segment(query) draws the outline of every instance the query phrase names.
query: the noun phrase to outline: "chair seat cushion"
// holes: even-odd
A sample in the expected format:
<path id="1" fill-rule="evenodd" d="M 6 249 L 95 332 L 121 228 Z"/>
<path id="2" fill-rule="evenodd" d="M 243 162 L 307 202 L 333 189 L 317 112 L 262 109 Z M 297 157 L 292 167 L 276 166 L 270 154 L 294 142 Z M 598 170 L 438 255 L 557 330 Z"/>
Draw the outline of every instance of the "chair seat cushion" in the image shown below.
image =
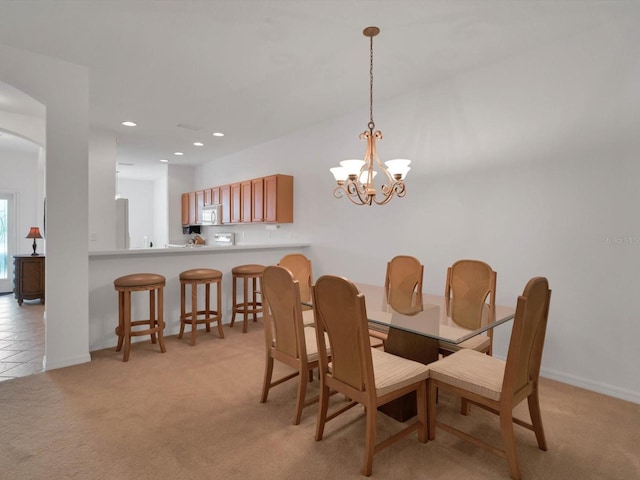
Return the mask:
<path id="1" fill-rule="evenodd" d="M 439 346 L 440 349 L 452 352 L 455 352 L 461 349 L 469 349 L 481 352 L 487 352 L 491 344 L 491 339 L 486 335 L 477 335 L 473 337 L 458 344 L 455 344 L 443 341 L 440 341 Z"/>
<path id="2" fill-rule="evenodd" d="M 429 377 L 429 366 L 391 354 L 372 347 L 371 351 L 377 396 L 381 396 L 417 382 L 425 379 Z"/>
<path id="3" fill-rule="evenodd" d="M 182 272 L 179 276 L 180 280 L 213 280 L 222 278 L 222 272 L 218 270 L 205 268 L 201 268 L 197 269 L 193 269 Z"/>
<path id="4" fill-rule="evenodd" d="M 138 287 L 164 285 L 166 280 L 164 276 L 158 274 L 148 273 L 136 273 L 117 278 L 114 282 L 115 287 L 127 288 L 128 287 Z"/>
<path id="5" fill-rule="evenodd" d="M 429 365 L 430 373 L 430 378 L 477 394 L 496 401 L 500 400 L 506 362 L 496 358 L 474 350 L 462 349 L 450 355 Z"/>
<path id="6" fill-rule="evenodd" d="M 232 274 L 237 275 L 262 275 L 265 269 L 265 265 L 253 264 L 248 264 L 244 265 L 237 266 L 232 268 Z"/>

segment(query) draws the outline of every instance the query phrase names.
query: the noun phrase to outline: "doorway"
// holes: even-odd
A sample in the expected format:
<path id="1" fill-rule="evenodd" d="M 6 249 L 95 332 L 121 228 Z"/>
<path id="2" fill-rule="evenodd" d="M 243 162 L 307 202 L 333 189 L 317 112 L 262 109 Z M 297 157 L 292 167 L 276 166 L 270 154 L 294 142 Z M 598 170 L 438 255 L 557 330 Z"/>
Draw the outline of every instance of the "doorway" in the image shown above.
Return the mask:
<path id="1" fill-rule="evenodd" d="M 13 289 L 13 262 L 11 261 L 14 252 L 15 222 L 14 194 L 0 192 L 0 294 L 12 293 Z"/>

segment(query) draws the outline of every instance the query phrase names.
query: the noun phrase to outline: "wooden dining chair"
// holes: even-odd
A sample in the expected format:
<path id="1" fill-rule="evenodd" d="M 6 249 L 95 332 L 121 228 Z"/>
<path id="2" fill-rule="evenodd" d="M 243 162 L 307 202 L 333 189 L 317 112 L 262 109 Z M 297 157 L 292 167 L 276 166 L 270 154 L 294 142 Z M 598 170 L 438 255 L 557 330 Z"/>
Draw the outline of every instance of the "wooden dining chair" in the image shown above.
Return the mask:
<path id="1" fill-rule="evenodd" d="M 445 295 L 449 309 L 449 317 L 459 326 L 473 330 L 479 328 L 483 317 L 486 313 L 487 307 L 495 308 L 495 298 L 497 274 L 489 265 L 482 261 L 465 259 L 456 262 L 448 268 L 445 286 Z M 493 332 L 490 328 L 486 334 L 480 334 L 458 344 L 440 341 L 439 348 L 440 353 L 445 356 L 464 348 L 474 350 L 492 355 L 492 346 Z"/>
<path id="2" fill-rule="evenodd" d="M 287 268 L 292 274 L 294 279 L 298 281 L 300 292 L 301 301 L 307 304 L 311 304 L 311 289 L 313 282 L 312 265 L 310 260 L 303 254 L 296 253 L 283 256 L 277 265 Z M 304 315 L 304 323 L 307 324 L 313 323 L 312 316 Z M 308 305 L 302 305 L 302 311 L 311 311 L 312 307 Z"/>
<path id="3" fill-rule="evenodd" d="M 306 394 L 308 383 L 313 377 L 311 373 L 313 369 L 318 367 L 318 351 L 314 328 L 305 328 L 303 324 L 301 307 L 300 292 L 297 282 L 288 269 L 278 266 L 267 266 L 264 271 L 262 279 L 262 290 L 265 309 L 265 326 L 266 360 L 261 402 L 266 402 L 271 388 L 298 376 L 298 391 L 293 420 L 294 425 L 299 425 L 303 409 L 317 401 L 318 397 L 306 401 Z M 295 372 L 274 380 L 272 378 L 275 359 L 294 368 Z"/>
<path id="4" fill-rule="evenodd" d="M 538 381 L 547 322 L 551 292 L 546 278 L 536 276 L 528 282 L 518 300 L 506 361 L 469 349 L 463 349 L 429 365 L 430 371 L 428 383 L 429 395 L 429 440 L 435 439 L 435 426 L 507 459 L 512 479 L 520 479 L 513 423 L 534 431 L 540 450 L 547 450 L 538 397 Z M 503 449 L 497 448 L 456 428 L 436 420 L 436 394 L 438 390 L 448 391 L 499 415 Z M 531 423 L 512 417 L 513 409 L 526 398 L 528 402 Z"/>
<path id="5" fill-rule="evenodd" d="M 368 323 L 364 297 L 348 279 L 332 276 L 321 276 L 313 288 L 313 302 L 315 314 L 320 371 L 320 399 L 315 440 L 322 440 L 326 423 L 358 404 L 364 405 L 366 424 L 364 464 L 362 472 L 366 476 L 371 475 L 374 454 L 396 441 L 417 430 L 419 442 L 426 442 L 426 379 L 429 371 L 427 366 L 371 347 L 369 341 Z M 417 392 L 417 419 L 397 433 L 376 445 L 376 429 L 377 407 L 412 392 Z M 337 391 L 349 399 L 349 403 L 328 414 L 329 395 Z M 328 354 L 330 347 L 331 361 Z"/>
<path id="6" fill-rule="evenodd" d="M 387 301 L 393 308 L 403 311 L 406 305 L 416 305 L 416 296 L 420 296 L 422 292 L 423 274 L 424 268 L 418 259 L 412 256 L 400 255 L 394 257 L 388 262 L 385 277 L 385 290 L 387 297 Z M 386 342 L 388 338 L 388 329 L 380 326 L 370 327 L 370 336 Z"/>

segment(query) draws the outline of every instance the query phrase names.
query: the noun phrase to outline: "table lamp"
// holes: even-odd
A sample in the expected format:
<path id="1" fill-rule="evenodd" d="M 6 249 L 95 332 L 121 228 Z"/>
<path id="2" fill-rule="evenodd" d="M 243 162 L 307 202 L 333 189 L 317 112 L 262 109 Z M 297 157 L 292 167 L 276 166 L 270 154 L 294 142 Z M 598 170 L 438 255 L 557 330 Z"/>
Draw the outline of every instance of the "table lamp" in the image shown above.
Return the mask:
<path id="1" fill-rule="evenodd" d="M 37 246 L 36 239 L 41 238 L 42 238 L 41 233 L 40 235 L 39 227 L 30 227 L 30 230 L 28 234 L 25 238 L 32 238 L 33 240 L 33 251 L 32 256 L 36 256 L 37 255 L 36 250 Z"/>

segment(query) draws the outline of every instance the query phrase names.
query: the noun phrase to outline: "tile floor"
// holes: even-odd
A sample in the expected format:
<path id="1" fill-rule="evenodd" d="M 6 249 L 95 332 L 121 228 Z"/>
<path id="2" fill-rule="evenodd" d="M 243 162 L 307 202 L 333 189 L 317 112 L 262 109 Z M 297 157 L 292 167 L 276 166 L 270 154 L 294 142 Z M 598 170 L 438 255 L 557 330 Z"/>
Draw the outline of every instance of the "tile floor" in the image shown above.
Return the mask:
<path id="1" fill-rule="evenodd" d="M 26 376 L 43 371 L 43 359 L 45 351 L 45 338 L 44 307 L 39 300 L 25 300 L 20 307 L 12 293 L 6 295 L 0 295 L 0 382 L 14 378 Z"/>

